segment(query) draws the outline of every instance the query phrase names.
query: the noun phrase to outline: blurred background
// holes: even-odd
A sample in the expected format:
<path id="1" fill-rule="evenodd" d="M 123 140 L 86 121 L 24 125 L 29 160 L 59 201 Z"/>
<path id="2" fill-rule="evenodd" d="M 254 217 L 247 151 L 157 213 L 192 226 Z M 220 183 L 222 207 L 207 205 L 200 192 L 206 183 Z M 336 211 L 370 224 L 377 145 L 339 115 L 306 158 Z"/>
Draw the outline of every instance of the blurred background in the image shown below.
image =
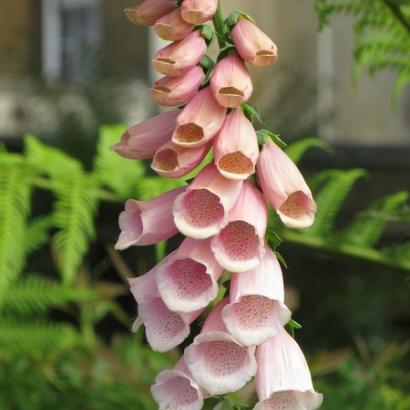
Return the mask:
<path id="1" fill-rule="evenodd" d="M 127 0 L 1 0 L 0 5 L 0 230 L 0 401 L 0 409 L 133 409 L 156 409 L 148 392 L 157 372 L 174 364 L 179 352 L 163 355 L 151 352 L 145 345 L 143 332 L 133 336 L 129 330 L 137 310 L 127 288 L 126 277 L 144 273 L 164 254 L 179 244 L 181 237 L 156 247 L 130 250 L 120 255 L 112 248 L 118 234 L 117 218 L 127 198 L 149 198 L 174 184 L 153 178 L 146 164 L 119 159 L 107 147 L 118 141 L 125 126 L 136 124 L 157 112 L 150 95 L 150 85 L 157 77 L 150 65 L 151 57 L 164 43 L 155 38 L 153 31 L 129 24 L 122 10 L 135 4 Z M 372 76 L 356 70 L 361 17 L 347 13 L 334 16 L 321 32 L 314 0 L 223 0 L 225 14 L 237 9 L 248 11 L 279 46 L 280 60 L 270 68 L 254 70 L 255 90 L 251 103 L 260 107 L 264 118 L 263 127 L 280 134 L 306 173 L 323 209 L 316 228 L 302 234 L 280 231 L 285 243 L 279 248 L 289 268 L 284 269 L 288 302 L 302 328 L 295 335 L 307 354 L 318 389 L 326 394 L 323 409 L 406 410 L 410 408 L 409 340 L 410 222 L 408 196 L 410 185 L 410 87 L 395 92 L 398 74 L 390 63 Z M 410 13 L 405 1 L 395 1 L 409 24 L 400 48 L 403 70 L 410 77 Z M 399 24 L 379 0 L 363 0 L 386 17 L 386 28 Z M 252 403 L 252 387 L 231 400 Z"/>

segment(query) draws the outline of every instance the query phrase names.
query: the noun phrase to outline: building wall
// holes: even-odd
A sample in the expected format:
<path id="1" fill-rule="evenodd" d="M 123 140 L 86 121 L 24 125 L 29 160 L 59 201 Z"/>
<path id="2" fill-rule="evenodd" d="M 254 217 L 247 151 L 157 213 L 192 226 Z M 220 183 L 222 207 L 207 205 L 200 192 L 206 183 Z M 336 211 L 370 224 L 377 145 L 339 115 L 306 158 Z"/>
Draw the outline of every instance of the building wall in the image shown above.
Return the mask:
<path id="1" fill-rule="evenodd" d="M 364 73 L 355 85 L 353 81 L 353 63 L 352 58 L 354 39 L 351 19 L 340 17 L 334 19 L 332 27 L 324 33 L 317 33 L 317 18 L 315 14 L 313 0 L 259 0 L 255 1 L 241 0 L 224 0 L 225 12 L 241 9 L 254 16 L 261 28 L 269 34 L 278 45 L 280 57 L 278 63 L 269 69 L 257 70 L 256 89 L 256 101 L 264 106 L 265 111 L 269 112 L 269 104 L 273 102 L 271 96 L 281 92 L 280 98 L 287 99 L 285 86 L 289 84 L 289 93 L 297 93 L 289 80 L 293 75 L 299 87 L 303 87 L 310 84 L 308 88 L 317 90 L 317 95 L 313 95 L 311 101 L 294 113 L 294 117 L 309 117 L 309 112 L 316 103 L 319 122 L 323 122 L 318 131 L 320 136 L 338 144 L 353 143 L 377 145 L 381 144 L 410 145 L 410 89 L 404 92 L 396 108 L 393 103 L 392 94 L 394 74 L 390 72 L 384 72 L 370 78 Z M 298 101 L 293 101 L 296 108 Z M 317 97 L 318 101 L 312 101 Z"/>
<path id="2" fill-rule="evenodd" d="M 38 74 L 40 69 L 41 54 L 40 45 L 40 0 L 1 0 L 0 5 L 0 76 L 5 77 L 17 77 L 26 74 Z"/>

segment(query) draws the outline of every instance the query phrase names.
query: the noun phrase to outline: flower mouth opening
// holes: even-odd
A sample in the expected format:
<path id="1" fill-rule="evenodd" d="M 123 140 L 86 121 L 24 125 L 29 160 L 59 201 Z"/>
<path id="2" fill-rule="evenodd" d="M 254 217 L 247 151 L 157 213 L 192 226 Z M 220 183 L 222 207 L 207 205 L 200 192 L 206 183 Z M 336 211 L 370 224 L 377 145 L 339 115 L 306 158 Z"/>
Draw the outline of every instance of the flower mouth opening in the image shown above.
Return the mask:
<path id="1" fill-rule="evenodd" d="M 181 13 L 181 17 L 187 22 L 191 24 L 199 24 L 203 23 L 203 22 L 202 18 L 203 14 L 201 11 L 197 10 L 191 10 L 189 11 L 182 11 Z"/>
<path id="2" fill-rule="evenodd" d="M 167 87 L 157 85 L 159 86 L 154 86 L 152 90 L 154 93 L 163 94 L 169 94 L 171 91 L 171 89 Z"/>
<path id="3" fill-rule="evenodd" d="M 172 409 L 190 409 L 199 407 L 194 405 L 201 400 L 197 389 L 194 388 L 188 378 L 180 376 L 176 376 L 171 378 L 160 386 L 156 386 L 152 389 L 159 402 L 161 402 L 161 408 Z"/>
<path id="4" fill-rule="evenodd" d="M 314 217 L 316 210 L 316 206 L 312 199 L 303 192 L 301 191 L 297 191 L 288 196 L 288 197 L 278 210 L 279 215 L 283 219 L 295 221 L 302 227 L 309 227 L 314 221 Z"/>
<path id="5" fill-rule="evenodd" d="M 205 189 L 200 189 L 198 190 L 193 190 L 187 193 L 184 198 L 183 203 L 185 210 L 185 220 L 192 226 L 196 228 L 205 228 L 219 223 L 225 217 L 225 212 L 218 196 Z"/>
<path id="6" fill-rule="evenodd" d="M 160 57 L 155 60 L 159 63 L 168 64 L 172 65 L 175 64 L 175 61 L 171 59 L 162 57 Z"/>
<path id="7" fill-rule="evenodd" d="M 245 221 L 235 221 L 230 223 L 219 233 L 219 242 L 222 248 L 222 252 L 231 260 L 236 261 L 244 261 L 258 257 L 260 241 L 254 227 Z"/>
<path id="8" fill-rule="evenodd" d="M 145 326 L 147 339 L 152 349 L 159 352 L 166 352 L 182 342 L 187 336 L 189 331 L 182 317 L 178 313 L 170 311 L 161 299 L 162 298 L 156 298 L 151 301 L 140 305 L 138 309 L 141 319 Z"/>
<path id="9" fill-rule="evenodd" d="M 144 229 L 143 223 L 141 215 L 141 211 L 137 204 L 132 204 L 133 209 L 128 211 L 127 209 L 120 217 L 120 227 L 123 223 L 124 229 L 121 233 L 119 238 L 115 246 L 115 250 L 124 250 L 135 243 L 140 239 Z"/>
<path id="10" fill-rule="evenodd" d="M 271 51 L 267 50 L 261 50 L 257 52 L 256 55 L 260 57 L 274 57 L 277 55 Z"/>
<path id="11" fill-rule="evenodd" d="M 195 301 L 211 288 L 213 284 L 211 277 L 207 272 L 206 266 L 189 258 L 175 260 L 168 268 L 168 272 L 170 281 L 167 285 L 167 290 L 174 298 L 189 301 Z"/>
<path id="12" fill-rule="evenodd" d="M 184 124 L 179 126 L 176 130 L 174 136 L 174 141 L 177 143 L 195 143 L 201 141 L 204 137 L 204 133 L 202 128 L 194 123 Z"/>
<path id="13" fill-rule="evenodd" d="M 244 93 L 240 90 L 234 87 L 224 87 L 219 90 L 219 95 L 224 96 L 244 97 Z"/>
<path id="14" fill-rule="evenodd" d="M 218 167 L 220 170 L 230 174 L 239 175 L 237 176 L 243 175 L 247 176 L 253 173 L 254 169 L 254 166 L 251 160 L 241 152 L 237 151 L 238 152 L 230 153 L 225 155 L 219 160 Z"/>
<path id="15" fill-rule="evenodd" d="M 178 156 L 176 152 L 171 149 L 166 149 L 155 154 L 152 165 L 152 169 L 160 171 L 165 172 L 173 171 L 179 167 Z"/>
<path id="16" fill-rule="evenodd" d="M 239 302 L 233 304 L 231 307 L 232 316 L 238 326 L 242 328 L 252 330 L 264 327 L 268 327 L 274 325 L 275 317 L 276 317 L 277 301 L 268 298 L 263 296 L 255 295 L 248 295 L 241 298 Z"/>
<path id="17" fill-rule="evenodd" d="M 306 407 L 300 403 L 297 392 L 290 390 L 285 391 L 280 391 L 273 394 L 269 399 L 265 400 L 261 403 L 254 409 L 263 410 L 273 410 L 282 409 L 297 410 Z"/>
<path id="18" fill-rule="evenodd" d="M 245 364 L 248 355 L 247 348 L 229 341 L 211 341 L 209 342 L 205 342 L 200 345 L 201 352 L 203 357 L 204 365 L 205 369 L 214 376 L 218 377 L 228 376 L 241 370 Z"/>

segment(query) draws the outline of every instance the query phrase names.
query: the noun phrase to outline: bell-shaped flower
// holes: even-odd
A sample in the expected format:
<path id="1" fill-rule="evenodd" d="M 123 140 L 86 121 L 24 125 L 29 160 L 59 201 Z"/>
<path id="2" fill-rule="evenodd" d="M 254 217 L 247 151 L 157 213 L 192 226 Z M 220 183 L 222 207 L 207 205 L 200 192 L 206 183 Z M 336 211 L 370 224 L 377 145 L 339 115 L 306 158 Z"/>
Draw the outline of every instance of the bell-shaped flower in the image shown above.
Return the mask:
<path id="1" fill-rule="evenodd" d="M 157 52 L 153 60 L 154 68 L 159 72 L 167 76 L 178 77 L 184 75 L 191 69 L 198 64 L 207 51 L 207 46 L 205 41 L 199 31 L 194 31 L 182 40 L 180 41 L 171 43 Z"/>
<path id="2" fill-rule="evenodd" d="M 273 62 L 278 58 L 278 51 L 276 46 L 271 39 L 252 22 L 244 18 L 240 18 L 234 27 L 231 32 L 231 37 L 237 51 L 243 60 L 257 67 L 270 65 Z"/>
<path id="3" fill-rule="evenodd" d="M 173 370 L 163 370 L 157 377 L 154 384 L 151 388 L 152 395 L 159 406 L 159 410 L 168 410 L 172 409 L 187 410 L 200 410 L 203 408 L 204 400 L 204 395 L 202 390 L 193 378 L 189 370 L 186 366 L 183 358 L 182 357 Z"/>
<path id="4" fill-rule="evenodd" d="M 224 124 L 215 140 L 214 151 L 215 162 L 218 169 L 222 175 L 229 179 L 242 180 L 246 179 L 255 172 L 255 168 L 259 155 L 259 150 L 256 133 L 253 126 L 240 109 L 238 109 L 227 115 Z"/>
<path id="5" fill-rule="evenodd" d="M 261 152 L 257 166 L 257 174 L 265 197 L 276 211 L 283 223 L 290 228 L 306 228 L 312 225 L 315 219 L 316 205 L 313 199 L 312 194 L 297 166 L 293 162 L 284 151 L 271 141 L 269 141 L 264 146 Z"/>
<path id="6" fill-rule="evenodd" d="M 173 211 L 175 223 L 178 228 L 185 236 L 196 239 L 203 239 L 208 238 L 218 233 L 222 227 L 226 225 L 229 213 L 237 201 L 243 182 L 230 180 L 224 177 L 219 173 L 214 164 L 210 164 L 203 169 L 188 187 L 185 193 L 178 196 L 175 201 Z"/>
<path id="7" fill-rule="evenodd" d="M 205 144 L 215 136 L 221 128 L 225 119 L 227 109 L 219 105 L 213 96 L 209 86 L 199 92 L 185 107 L 177 119 L 177 126 L 172 137 L 173 142 L 179 145 L 190 148 L 200 146 Z"/>
<path id="8" fill-rule="evenodd" d="M 196 148 L 185 148 L 177 145 L 171 141 L 158 149 L 154 156 L 151 168 L 158 174 L 167 178 L 178 178 L 186 175 L 198 166 L 206 156 L 210 149 L 210 143 Z"/>
<path id="9" fill-rule="evenodd" d="M 229 214 L 228 223 L 219 233 L 212 238 L 211 247 L 218 262 L 227 270 L 233 272 L 245 272 L 257 267 L 265 253 L 264 238 L 267 226 L 267 207 L 264 198 L 257 188 L 251 182 L 244 182 L 238 199 L 234 207 Z"/>
<path id="10" fill-rule="evenodd" d="M 183 76 L 179 77 L 165 77 L 155 82 L 152 88 L 152 94 L 154 99 L 159 105 L 168 106 L 175 106 L 185 104 L 191 100 L 197 93 L 204 79 L 204 72 L 200 66 L 195 66 Z"/>
<path id="11" fill-rule="evenodd" d="M 155 22 L 154 29 L 156 34 L 161 38 L 165 40 L 172 41 L 178 41 L 184 38 L 193 31 L 194 27 L 193 25 L 188 23 L 182 19 L 180 14 L 180 10 L 179 8 L 172 11 L 159 19 Z"/>
<path id="12" fill-rule="evenodd" d="M 253 90 L 253 86 L 250 74 L 242 60 L 236 55 L 229 55 L 217 63 L 212 75 L 210 85 L 213 94 L 218 103 L 224 107 L 231 108 L 237 108 L 251 97 Z"/>
<path id="13" fill-rule="evenodd" d="M 232 274 L 231 279 L 229 303 L 222 311 L 222 317 L 227 328 L 237 341 L 246 346 L 258 345 L 268 340 L 279 332 L 279 330 L 291 319 L 291 313 L 284 303 L 284 286 L 281 268 L 277 259 L 271 249 L 267 248 L 259 266 L 247 272 Z"/>
<path id="14" fill-rule="evenodd" d="M 218 0 L 183 0 L 181 7 L 181 17 L 187 22 L 191 24 L 198 25 L 202 24 L 212 19 L 216 12 L 218 4 Z"/>
<path id="15" fill-rule="evenodd" d="M 130 22 L 137 25 L 146 26 L 152 25 L 159 19 L 177 7 L 175 0 L 146 0 L 132 8 L 125 9 L 124 11 L 126 15 Z"/>
<path id="16" fill-rule="evenodd" d="M 166 263 L 171 254 L 147 273 L 139 277 L 130 280 L 131 291 L 138 304 L 138 316 L 132 329 L 135 333 L 141 325 L 145 326 L 146 337 L 149 344 L 153 350 L 160 352 L 166 352 L 173 349 L 185 340 L 188 336 L 190 332 L 190 324 L 202 313 L 202 309 L 188 314 L 181 314 L 169 310 L 160 297 L 155 278 L 155 274 L 156 270 Z"/>
<path id="17" fill-rule="evenodd" d="M 181 112 L 180 110 L 173 110 L 173 111 L 162 113 L 146 121 L 129 128 L 123 135 L 120 142 L 117 144 L 112 146 L 111 149 L 123 157 L 131 159 L 145 159 L 152 158 L 159 147 L 170 141 L 176 125 L 176 119 Z"/>
<path id="18" fill-rule="evenodd" d="M 200 334 L 196 336 L 193 343 L 185 349 L 185 362 L 198 384 L 211 395 L 219 395 L 237 391 L 245 385 L 256 373 L 256 363 L 254 355 L 255 347 L 247 347 L 240 344 L 229 334 L 221 318 L 221 311 L 226 305 L 228 301 L 224 300 L 215 308 L 211 312 L 207 318 Z"/>
<path id="19" fill-rule="evenodd" d="M 128 200 L 125 205 L 125 210 L 119 215 L 119 224 L 121 231 L 119 238 L 115 246 L 116 250 L 124 250 L 131 246 L 142 246 L 151 245 L 170 238 L 179 232 L 175 224 L 172 210 L 174 201 L 176 197 L 185 191 L 185 187 L 180 187 L 166 192 L 151 200 L 144 201 L 132 200 Z"/>
<path id="20" fill-rule="evenodd" d="M 188 313 L 205 307 L 218 295 L 218 281 L 223 272 L 223 268 L 218 264 L 210 248 L 209 240 L 204 240 L 200 241 L 187 238 L 183 242 L 179 248 L 156 272 L 156 278 L 159 292 L 164 302 L 170 310 L 182 313 Z"/>
<path id="21" fill-rule="evenodd" d="M 282 328 L 279 333 L 268 341 L 264 343 L 257 348 L 256 357 L 258 365 L 258 369 L 256 377 L 256 389 L 258 394 L 259 402 L 254 408 L 254 410 L 274 410 L 278 409 L 289 410 L 313 410 L 319 408 L 323 400 L 323 396 L 314 390 L 310 373 L 308 366 L 302 351 L 294 339 Z"/>

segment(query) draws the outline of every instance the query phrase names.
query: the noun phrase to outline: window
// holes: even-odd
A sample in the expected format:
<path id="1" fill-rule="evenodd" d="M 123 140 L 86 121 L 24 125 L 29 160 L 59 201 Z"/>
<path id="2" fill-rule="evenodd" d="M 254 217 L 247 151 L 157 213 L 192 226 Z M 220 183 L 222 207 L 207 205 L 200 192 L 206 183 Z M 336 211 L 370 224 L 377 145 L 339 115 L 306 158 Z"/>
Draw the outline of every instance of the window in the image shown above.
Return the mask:
<path id="1" fill-rule="evenodd" d="M 43 75 L 49 79 L 61 79 L 68 82 L 83 82 L 90 78 L 98 65 L 98 55 L 101 35 L 100 20 L 100 0 L 43 0 L 43 31 L 42 35 L 43 63 Z"/>

